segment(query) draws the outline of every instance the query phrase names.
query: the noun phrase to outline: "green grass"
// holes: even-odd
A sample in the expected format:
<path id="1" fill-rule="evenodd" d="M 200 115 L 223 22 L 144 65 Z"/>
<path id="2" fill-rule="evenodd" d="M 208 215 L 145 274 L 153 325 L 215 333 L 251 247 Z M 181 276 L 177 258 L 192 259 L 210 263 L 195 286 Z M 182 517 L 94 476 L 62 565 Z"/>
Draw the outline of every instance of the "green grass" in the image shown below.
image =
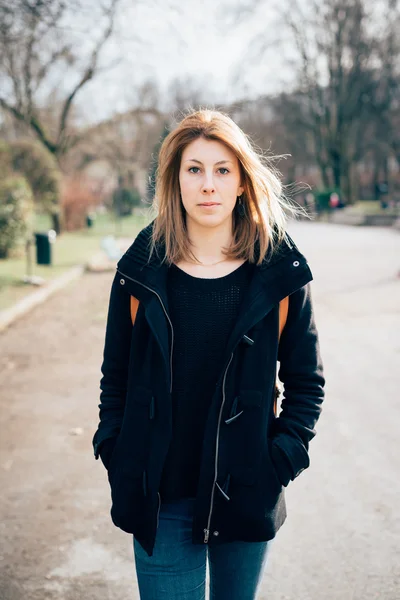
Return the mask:
<path id="1" fill-rule="evenodd" d="M 345 208 L 347 214 L 352 214 L 356 215 L 361 214 L 368 215 L 387 214 L 385 215 L 393 214 L 396 210 L 392 208 L 382 209 L 379 201 L 357 201 L 353 205 Z"/>
<path id="2" fill-rule="evenodd" d="M 33 274 L 44 278 L 49 281 L 55 278 L 74 266 L 84 263 L 100 250 L 101 239 L 107 235 L 134 239 L 139 230 L 149 222 L 148 216 L 135 216 L 125 217 L 117 222 L 108 214 L 103 214 L 96 217 L 93 227 L 79 231 L 62 233 L 51 246 L 52 258 L 52 265 L 36 265 L 36 249 L 33 244 L 31 251 L 33 268 Z M 23 283 L 22 279 L 26 272 L 26 260 L 24 246 L 21 245 L 13 251 L 13 256 L 7 259 L 0 259 L 0 311 L 8 308 L 28 294 L 38 288 Z M 49 217 L 45 215 L 36 215 L 34 231 L 47 231 L 51 226 Z"/>

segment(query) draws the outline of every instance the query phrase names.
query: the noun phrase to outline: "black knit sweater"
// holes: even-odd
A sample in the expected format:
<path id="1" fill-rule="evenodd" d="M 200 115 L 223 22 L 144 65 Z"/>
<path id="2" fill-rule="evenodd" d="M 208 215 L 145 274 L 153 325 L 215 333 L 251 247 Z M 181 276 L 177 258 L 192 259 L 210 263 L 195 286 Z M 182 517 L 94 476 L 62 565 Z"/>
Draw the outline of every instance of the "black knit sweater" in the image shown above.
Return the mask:
<path id="1" fill-rule="evenodd" d="M 210 404 L 222 363 L 224 352 L 228 337 L 238 313 L 251 273 L 252 265 L 246 262 L 229 274 L 218 278 L 202 278 L 191 276 L 172 263 L 169 270 L 167 283 L 169 312 L 174 331 L 172 408 L 173 435 L 162 476 L 160 494 L 163 502 L 170 502 L 186 497 L 195 497 L 199 473 L 202 442 Z"/>

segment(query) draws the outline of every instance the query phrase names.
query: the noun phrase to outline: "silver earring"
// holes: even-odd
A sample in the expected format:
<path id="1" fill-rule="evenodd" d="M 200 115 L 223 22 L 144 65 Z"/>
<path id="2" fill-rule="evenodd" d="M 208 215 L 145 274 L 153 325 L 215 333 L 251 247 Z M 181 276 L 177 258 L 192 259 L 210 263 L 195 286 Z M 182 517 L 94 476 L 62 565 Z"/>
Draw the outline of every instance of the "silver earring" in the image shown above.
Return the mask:
<path id="1" fill-rule="evenodd" d="M 242 200 L 242 195 L 237 198 L 237 207 L 238 213 L 240 217 L 244 217 L 245 215 L 245 207 Z"/>

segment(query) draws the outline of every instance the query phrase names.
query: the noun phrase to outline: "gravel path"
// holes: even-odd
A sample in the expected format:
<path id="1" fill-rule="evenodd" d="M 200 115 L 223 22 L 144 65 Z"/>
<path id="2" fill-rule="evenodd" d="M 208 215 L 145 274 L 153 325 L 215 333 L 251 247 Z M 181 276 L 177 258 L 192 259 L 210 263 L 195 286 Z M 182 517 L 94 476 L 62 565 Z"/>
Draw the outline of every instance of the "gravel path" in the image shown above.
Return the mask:
<path id="1" fill-rule="evenodd" d="M 355 228 L 325 224 L 296 223 L 291 228 L 291 235 L 308 258 L 314 274 L 314 297 L 327 381 L 327 396 L 315 439 L 311 447 L 311 467 L 287 487 L 288 519 L 275 540 L 259 600 L 395 600 L 400 598 L 400 521 L 397 514 L 400 495 L 400 455 L 398 445 L 400 416 L 399 381 L 400 234 L 384 228 Z M 0 488 L 0 600 L 138 600 L 130 537 L 114 527 L 109 517 L 109 490 L 103 466 L 92 457 L 91 439 L 97 425 L 99 385 L 106 313 L 112 274 L 86 274 L 0 335 Z"/>

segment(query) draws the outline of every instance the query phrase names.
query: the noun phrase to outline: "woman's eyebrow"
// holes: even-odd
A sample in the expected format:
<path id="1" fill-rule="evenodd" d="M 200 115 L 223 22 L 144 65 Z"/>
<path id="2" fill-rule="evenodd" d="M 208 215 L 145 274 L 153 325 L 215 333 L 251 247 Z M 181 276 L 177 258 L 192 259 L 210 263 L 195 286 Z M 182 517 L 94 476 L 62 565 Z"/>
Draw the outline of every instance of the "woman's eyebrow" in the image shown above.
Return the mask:
<path id="1" fill-rule="evenodd" d="M 185 162 L 193 162 L 197 163 L 201 165 L 203 165 L 203 163 L 196 159 L 192 158 L 184 161 Z M 215 165 L 218 165 L 226 163 L 233 163 L 233 161 L 229 160 L 222 160 L 216 162 Z"/>

